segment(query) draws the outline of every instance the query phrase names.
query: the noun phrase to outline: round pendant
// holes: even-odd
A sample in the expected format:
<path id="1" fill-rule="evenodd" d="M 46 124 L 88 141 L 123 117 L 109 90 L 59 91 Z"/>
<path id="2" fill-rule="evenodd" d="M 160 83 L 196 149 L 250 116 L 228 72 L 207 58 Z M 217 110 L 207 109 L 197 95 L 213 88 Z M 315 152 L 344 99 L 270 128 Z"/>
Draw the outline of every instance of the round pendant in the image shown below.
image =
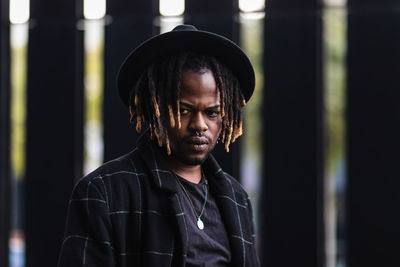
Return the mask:
<path id="1" fill-rule="evenodd" d="M 204 224 L 203 221 L 199 218 L 198 217 L 197 224 L 198 228 L 201 230 L 205 229 L 204 228 Z"/>

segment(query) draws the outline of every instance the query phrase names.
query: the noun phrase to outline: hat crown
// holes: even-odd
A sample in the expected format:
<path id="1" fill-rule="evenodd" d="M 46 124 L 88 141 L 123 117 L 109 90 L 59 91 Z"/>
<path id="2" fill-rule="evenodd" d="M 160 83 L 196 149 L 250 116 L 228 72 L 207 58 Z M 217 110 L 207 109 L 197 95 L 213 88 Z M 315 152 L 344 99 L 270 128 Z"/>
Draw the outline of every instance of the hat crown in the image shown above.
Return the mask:
<path id="1" fill-rule="evenodd" d="M 141 73 L 153 63 L 161 58 L 168 56 L 175 55 L 182 51 L 191 51 L 200 54 L 208 55 L 213 57 L 232 71 L 238 80 L 240 85 L 241 90 L 246 102 L 250 99 L 255 87 L 255 77 L 254 70 L 249 59 L 243 51 L 235 43 L 223 36 L 208 31 L 198 30 L 195 26 L 187 24 L 177 26 L 171 31 L 152 37 L 133 50 L 125 60 L 120 69 L 117 80 L 120 96 L 125 105 L 129 106 L 130 93 L 133 87 L 139 79 Z"/>
<path id="2" fill-rule="evenodd" d="M 181 24 L 183 25 L 179 25 L 175 27 L 172 31 L 198 31 L 198 30 L 195 26 L 186 24 Z"/>

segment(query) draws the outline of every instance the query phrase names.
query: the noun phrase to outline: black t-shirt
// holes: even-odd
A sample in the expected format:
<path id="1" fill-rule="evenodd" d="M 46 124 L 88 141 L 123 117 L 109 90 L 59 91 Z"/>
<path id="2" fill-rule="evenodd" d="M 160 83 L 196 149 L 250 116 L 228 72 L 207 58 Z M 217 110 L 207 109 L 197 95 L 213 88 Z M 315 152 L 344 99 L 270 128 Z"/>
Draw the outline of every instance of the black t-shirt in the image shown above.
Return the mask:
<path id="1" fill-rule="evenodd" d="M 230 266 L 231 254 L 228 237 L 218 208 L 215 199 L 212 195 L 208 185 L 205 182 L 204 177 L 199 184 L 194 184 L 178 176 L 180 182 L 185 188 L 196 210 L 197 215 L 199 216 L 203 207 L 206 195 L 206 190 L 208 190 L 207 196 L 207 200 L 201 220 L 204 222 L 204 229 L 200 230 L 197 225 L 197 219 L 190 202 L 180 185 L 179 194 L 183 207 L 188 228 L 188 235 L 189 237 L 186 267 L 215 267 Z"/>

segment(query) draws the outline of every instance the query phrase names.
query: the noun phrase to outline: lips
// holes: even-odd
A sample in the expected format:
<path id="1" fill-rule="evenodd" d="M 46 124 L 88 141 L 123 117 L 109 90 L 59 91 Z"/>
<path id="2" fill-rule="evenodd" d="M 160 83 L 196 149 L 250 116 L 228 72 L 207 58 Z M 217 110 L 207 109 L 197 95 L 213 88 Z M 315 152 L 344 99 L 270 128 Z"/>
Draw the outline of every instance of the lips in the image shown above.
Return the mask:
<path id="1" fill-rule="evenodd" d="M 209 142 L 207 138 L 203 136 L 195 136 L 197 137 L 192 137 L 188 139 L 187 143 L 188 143 L 190 148 L 194 151 L 201 152 L 207 149 L 208 147 Z"/>
<path id="2" fill-rule="evenodd" d="M 188 141 L 188 143 L 193 144 L 200 145 L 204 144 L 208 144 L 209 143 L 207 138 L 205 136 L 201 137 L 203 136 L 197 136 L 195 137 L 191 137 Z"/>

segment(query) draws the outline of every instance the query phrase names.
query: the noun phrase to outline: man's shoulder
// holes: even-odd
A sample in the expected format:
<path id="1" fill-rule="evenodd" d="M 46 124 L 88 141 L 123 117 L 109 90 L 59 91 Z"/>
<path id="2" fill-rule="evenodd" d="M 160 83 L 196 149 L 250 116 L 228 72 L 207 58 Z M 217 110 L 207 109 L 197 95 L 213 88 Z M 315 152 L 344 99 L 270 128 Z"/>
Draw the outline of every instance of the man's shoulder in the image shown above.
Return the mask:
<path id="1" fill-rule="evenodd" d="M 93 177 L 101 175 L 110 175 L 114 173 L 132 172 L 136 171 L 134 161 L 137 161 L 137 148 L 136 148 L 128 153 L 104 163 L 96 169 L 87 175 L 87 177 Z"/>
<path id="2" fill-rule="evenodd" d="M 243 194 L 247 197 L 248 196 L 246 191 L 241 183 L 234 177 L 228 173 L 227 172 L 223 172 L 223 173 L 225 177 L 230 183 L 235 191 L 239 192 Z"/>
<path id="3" fill-rule="evenodd" d="M 88 184 L 86 183 L 95 184 L 104 184 L 104 180 L 109 184 L 111 180 L 120 180 L 126 178 L 132 177 L 132 175 L 138 176 L 139 175 L 143 175 L 143 169 L 140 158 L 138 155 L 138 149 L 136 148 L 130 152 L 115 159 L 109 161 L 103 164 L 96 169 L 89 173 L 79 180 L 78 184 Z"/>

